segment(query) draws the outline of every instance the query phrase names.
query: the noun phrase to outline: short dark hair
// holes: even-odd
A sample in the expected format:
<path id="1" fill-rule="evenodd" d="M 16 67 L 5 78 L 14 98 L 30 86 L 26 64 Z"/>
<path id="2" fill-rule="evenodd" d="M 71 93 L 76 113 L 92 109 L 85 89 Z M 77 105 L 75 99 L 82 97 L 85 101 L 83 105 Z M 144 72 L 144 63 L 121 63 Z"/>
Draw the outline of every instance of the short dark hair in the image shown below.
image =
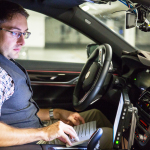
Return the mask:
<path id="1" fill-rule="evenodd" d="M 5 0 L 0 0 L 0 24 L 1 24 L 8 21 L 12 19 L 13 16 L 19 13 L 20 14 L 26 17 L 27 19 L 29 15 L 25 9 L 20 5 L 16 3 Z"/>

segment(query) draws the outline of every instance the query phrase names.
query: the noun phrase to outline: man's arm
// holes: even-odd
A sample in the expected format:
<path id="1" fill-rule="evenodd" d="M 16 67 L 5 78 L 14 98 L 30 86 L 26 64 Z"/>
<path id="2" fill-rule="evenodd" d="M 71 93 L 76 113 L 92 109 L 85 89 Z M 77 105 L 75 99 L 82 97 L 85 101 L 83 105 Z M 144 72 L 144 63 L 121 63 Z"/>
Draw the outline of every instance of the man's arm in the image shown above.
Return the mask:
<path id="1" fill-rule="evenodd" d="M 33 142 L 40 140 L 51 141 L 57 138 L 64 141 L 70 145 L 72 145 L 70 141 L 68 136 L 65 134 L 67 134 L 71 137 L 76 138 L 77 136 L 76 132 L 74 130 L 71 126 L 68 125 L 63 123 L 62 121 L 59 121 L 49 126 L 41 128 L 33 129 L 34 128 L 26 129 L 15 128 L 5 124 L 5 123 L 0 122 L 0 147 L 4 147 L 8 146 L 19 145 L 25 144 Z"/>
<path id="2" fill-rule="evenodd" d="M 54 119 L 59 119 L 65 123 L 73 126 L 74 125 L 78 125 L 81 123 L 79 122 L 85 123 L 84 119 L 81 117 L 79 113 L 75 112 L 68 111 L 63 109 L 54 109 L 53 111 Z M 37 114 L 39 118 L 43 121 L 46 120 L 50 120 L 49 113 L 49 109 L 40 109 L 38 113 Z"/>
<path id="3" fill-rule="evenodd" d="M 81 123 L 85 123 L 84 118 L 80 116 L 80 114 L 79 113 L 66 110 L 60 109 L 54 109 L 54 113 L 53 111 L 54 117 L 55 119 L 59 119 L 65 123 L 66 123 L 73 126 L 74 125 L 79 125 Z"/>
<path id="4" fill-rule="evenodd" d="M 50 120 L 49 111 L 49 109 L 40 109 L 38 113 L 37 114 L 39 118 L 43 121 L 48 120 Z"/>
<path id="5" fill-rule="evenodd" d="M 30 143 L 42 139 L 43 133 L 41 129 L 21 129 L 12 127 L 4 123 L 0 122 L 0 147 L 6 146 L 21 145 L 26 143 Z"/>

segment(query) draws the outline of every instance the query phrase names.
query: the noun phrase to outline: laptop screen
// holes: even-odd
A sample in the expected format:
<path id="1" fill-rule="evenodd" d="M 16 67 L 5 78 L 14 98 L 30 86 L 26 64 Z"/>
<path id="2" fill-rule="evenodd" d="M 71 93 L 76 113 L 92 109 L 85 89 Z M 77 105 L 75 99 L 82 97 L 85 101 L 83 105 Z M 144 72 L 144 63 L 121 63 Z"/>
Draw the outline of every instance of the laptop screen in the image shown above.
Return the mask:
<path id="1" fill-rule="evenodd" d="M 117 148 L 118 147 L 120 143 L 119 143 L 121 136 L 122 133 L 118 132 L 122 130 L 119 130 L 119 126 L 121 125 L 120 120 L 122 120 L 121 117 L 122 112 L 124 104 L 123 96 L 121 92 L 120 101 L 119 102 L 117 111 L 114 123 L 113 130 L 113 146 Z"/>

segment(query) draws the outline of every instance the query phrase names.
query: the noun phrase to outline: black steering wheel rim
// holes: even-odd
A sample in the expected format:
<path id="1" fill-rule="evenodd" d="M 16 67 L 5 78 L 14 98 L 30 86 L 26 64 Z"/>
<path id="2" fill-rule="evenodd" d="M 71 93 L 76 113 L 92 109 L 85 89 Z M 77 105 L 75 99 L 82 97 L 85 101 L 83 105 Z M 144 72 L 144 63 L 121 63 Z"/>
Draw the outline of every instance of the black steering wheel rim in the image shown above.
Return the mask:
<path id="1" fill-rule="evenodd" d="M 101 45 L 97 48 L 96 48 L 87 61 L 82 70 L 79 77 L 78 81 L 74 90 L 73 97 L 73 106 L 76 111 L 82 111 L 88 107 L 90 103 L 94 100 L 95 96 L 97 95 L 101 88 L 104 82 L 106 76 L 109 69 L 110 64 L 112 57 L 112 50 L 110 45 L 108 44 L 104 44 L 102 45 Z M 87 75 L 88 70 L 99 54 L 99 49 L 105 50 L 105 59 L 103 65 L 103 67 L 98 71 L 97 76 L 94 83 L 93 84 L 90 89 L 86 92 L 82 98 L 79 98 L 79 94 L 82 86 L 82 81 L 84 80 L 85 76 L 86 73 Z"/>

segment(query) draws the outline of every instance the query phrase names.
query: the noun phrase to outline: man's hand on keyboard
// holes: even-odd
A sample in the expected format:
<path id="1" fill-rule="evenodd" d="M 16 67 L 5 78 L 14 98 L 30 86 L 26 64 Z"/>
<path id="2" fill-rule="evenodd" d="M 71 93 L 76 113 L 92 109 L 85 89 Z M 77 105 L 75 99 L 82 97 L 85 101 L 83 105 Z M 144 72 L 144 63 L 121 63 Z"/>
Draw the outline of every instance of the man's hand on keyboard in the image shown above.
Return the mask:
<path id="1" fill-rule="evenodd" d="M 61 121 L 59 121 L 49 126 L 45 127 L 40 130 L 42 130 L 44 134 L 42 134 L 43 136 L 43 140 L 47 141 L 51 141 L 57 138 L 61 140 L 62 142 L 66 143 L 71 146 L 72 144 L 68 136 L 67 135 L 71 136 L 70 137 L 75 139 L 76 140 L 78 139 L 77 135 L 75 131 L 72 126 L 66 124 Z"/>
<path id="2" fill-rule="evenodd" d="M 79 113 L 75 112 L 73 112 L 61 109 L 54 109 L 54 114 L 55 118 L 59 119 L 65 123 L 71 125 L 71 126 L 78 125 L 81 123 L 83 123 L 84 125 L 85 122 L 83 118 L 84 117 L 81 117 Z"/>
<path id="3" fill-rule="evenodd" d="M 87 122 L 87 123 L 76 126 L 74 126 L 74 128 L 78 136 L 79 140 L 71 139 L 72 145 L 73 146 L 82 144 L 88 142 L 88 141 L 93 133 L 96 131 L 96 121 L 90 121 L 92 122 Z M 70 145 L 66 144 L 67 147 L 70 147 Z"/>

